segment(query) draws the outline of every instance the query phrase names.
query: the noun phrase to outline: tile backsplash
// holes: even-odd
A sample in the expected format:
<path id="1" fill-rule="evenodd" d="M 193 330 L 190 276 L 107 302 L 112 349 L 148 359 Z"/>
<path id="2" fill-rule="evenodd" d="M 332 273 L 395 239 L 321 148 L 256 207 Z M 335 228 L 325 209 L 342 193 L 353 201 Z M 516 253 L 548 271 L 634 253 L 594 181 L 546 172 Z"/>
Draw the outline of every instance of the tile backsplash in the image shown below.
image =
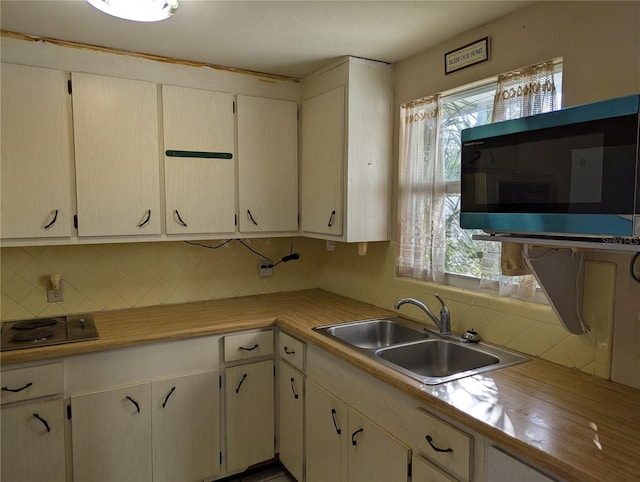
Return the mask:
<path id="1" fill-rule="evenodd" d="M 237 241 L 233 241 L 215 250 L 180 242 L 170 242 L 1 248 L 1 316 L 3 321 L 24 318 L 180 303 L 318 287 L 314 276 L 317 257 L 304 255 L 310 247 L 310 241 L 302 238 L 294 238 L 294 250 L 301 253 L 300 260 L 283 263 L 275 267 L 271 278 L 258 278 L 258 266 L 262 259 Z M 248 246 L 275 261 L 290 253 L 290 238 L 285 238 L 246 240 Z M 63 281 L 64 302 L 48 303 L 46 293 L 50 286 L 49 276 L 53 273 L 60 273 Z M 215 246 L 218 241 L 206 241 L 201 244 Z"/>

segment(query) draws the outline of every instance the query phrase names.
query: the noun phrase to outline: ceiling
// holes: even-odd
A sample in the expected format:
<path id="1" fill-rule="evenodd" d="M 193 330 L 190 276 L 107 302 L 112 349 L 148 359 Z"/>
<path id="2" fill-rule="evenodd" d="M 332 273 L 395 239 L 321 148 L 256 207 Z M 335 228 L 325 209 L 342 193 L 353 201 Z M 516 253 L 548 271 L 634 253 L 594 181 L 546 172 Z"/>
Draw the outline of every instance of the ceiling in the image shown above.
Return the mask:
<path id="1" fill-rule="evenodd" d="M 111 17 L 86 4 L 84 0 L 1 0 L 0 5 L 0 23 L 2 30 L 100 46 L 298 78 L 303 77 L 345 55 L 351 55 L 393 63 L 408 58 L 453 36 L 528 5 L 533 2 L 517 1 L 331 1 L 252 1 L 180 0 L 180 6 L 171 19 L 155 23 L 136 23 Z"/>

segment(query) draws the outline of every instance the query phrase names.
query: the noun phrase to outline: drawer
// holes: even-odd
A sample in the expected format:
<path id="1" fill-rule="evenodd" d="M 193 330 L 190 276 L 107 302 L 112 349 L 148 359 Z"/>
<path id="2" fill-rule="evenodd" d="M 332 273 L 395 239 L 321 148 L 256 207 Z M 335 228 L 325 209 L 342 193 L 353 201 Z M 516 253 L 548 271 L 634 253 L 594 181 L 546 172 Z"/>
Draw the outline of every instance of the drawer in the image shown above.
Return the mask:
<path id="1" fill-rule="evenodd" d="M 457 482 L 457 480 L 422 457 L 414 455 L 412 457 L 412 482 Z"/>
<path id="2" fill-rule="evenodd" d="M 2 371 L 1 384 L 1 403 L 3 404 L 64 393 L 64 376 L 62 363 L 50 364 L 11 370 L 6 370 Z"/>
<path id="3" fill-rule="evenodd" d="M 305 350 L 306 346 L 304 342 L 299 341 L 286 333 L 280 331 L 279 335 L 278 352 L 280 357 L 299 370 L 304 372 L 305 354 Z"/>
<path id="4" fill-rule="evenodd" d="M 228 335 L 224 337 L 224 362 L 250 359 L 273 354 L 273 347 L 274 343 L 273 336 L 273 330 L 265 331 L 241 333 L 232 335 Z"/>
<path id="5" fill-rule="evenodd" d="M 415 438 L 412 443 L 414 453 L 425 458 L 456 478 L 462 481 L 471 480 L 472 471 L 473 437 L 422 409 L 418 408 L 415 413 Z"/>

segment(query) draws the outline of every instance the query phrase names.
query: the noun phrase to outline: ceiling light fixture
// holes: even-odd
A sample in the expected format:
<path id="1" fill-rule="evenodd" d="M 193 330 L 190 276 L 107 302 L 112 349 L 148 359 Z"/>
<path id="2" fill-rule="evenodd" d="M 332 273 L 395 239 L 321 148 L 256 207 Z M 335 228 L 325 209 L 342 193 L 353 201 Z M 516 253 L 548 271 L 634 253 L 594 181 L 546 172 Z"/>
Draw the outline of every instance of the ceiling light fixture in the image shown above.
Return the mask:
<path id="1" fill-rule="evenodd" d="M 87 0 L 88 3 L 99 10 L 113 16 L 129 20 L 141 22 L 151 22 L 160 21 L 169 18 L 179 6 L 178 0 Z"/>

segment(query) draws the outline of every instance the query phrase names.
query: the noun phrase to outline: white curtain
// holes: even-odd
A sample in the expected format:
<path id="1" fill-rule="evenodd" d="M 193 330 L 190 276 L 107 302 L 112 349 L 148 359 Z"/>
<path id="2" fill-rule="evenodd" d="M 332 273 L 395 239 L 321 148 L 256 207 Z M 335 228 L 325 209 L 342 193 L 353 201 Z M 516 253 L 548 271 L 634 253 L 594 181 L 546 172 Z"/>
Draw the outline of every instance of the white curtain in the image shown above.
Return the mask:
<path id="1" fill-rule="evenodd" d="M 552 60 L 543 63 L 501 75 L 498 78 L 492 117 L 493 122 L 508 120 L 556 110 L 560 107 L 554 79 L 554 66 Z M 535 279 L 533 275 L 513 276 L 504 276 L 501 272 L 501 260 L 503 256 L 501 250 L 501 243 L 484 242 L 483 259 L 480 288 L 496 291 L 501 295 L 511 296 L 531 301 L 535 295 Z"/>
<path id="2" fill-rule="evenodd" d="M 440 282 L 444 277 L 446 247 L 444 209 L 445 184 L 444 179 L 444 167 L 437 162 L 440 103 L 440 97 L 436 95 L 401 105 L 399 172 L 399 218 L 398 269 L 399 275 Z"/>

